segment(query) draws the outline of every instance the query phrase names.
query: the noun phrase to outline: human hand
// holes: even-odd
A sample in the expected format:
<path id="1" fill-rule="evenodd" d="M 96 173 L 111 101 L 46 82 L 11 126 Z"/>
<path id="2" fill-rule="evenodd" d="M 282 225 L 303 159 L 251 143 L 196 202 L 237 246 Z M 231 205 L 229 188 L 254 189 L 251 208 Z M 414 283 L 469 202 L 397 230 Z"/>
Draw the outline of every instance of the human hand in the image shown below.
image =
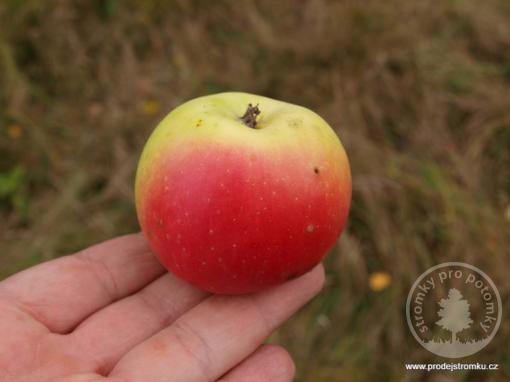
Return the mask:
<path id="1" fill-rule="evenodd" d="M 294 366 L 288 353 L 281 347 L 261 344 L 269 334 L 319 291 L 325 279 L 321 264 L 306 275 L 273 288 L 255 294 L 239 296 L 209 295 L 190 286 L 163 269 L 150 251 L 141 233 L 113 239 L 75 254 L 44 263 L 16 274 L 0 283 L 0 381 L 119 382 L 258 381 L 292 381 Z"/>

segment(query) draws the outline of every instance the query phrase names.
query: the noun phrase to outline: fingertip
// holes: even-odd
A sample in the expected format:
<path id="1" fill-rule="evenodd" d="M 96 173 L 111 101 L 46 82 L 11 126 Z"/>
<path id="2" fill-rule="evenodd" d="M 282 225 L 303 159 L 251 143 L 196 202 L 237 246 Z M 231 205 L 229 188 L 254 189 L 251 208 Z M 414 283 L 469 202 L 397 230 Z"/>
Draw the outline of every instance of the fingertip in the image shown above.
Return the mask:
<path id="1" fill-rule="evenodd" d="M 320 263 L 312 270 L 316 272 L 315 278 L 316 276 L 316 283 L 318 290 L 316 291 L 320 291 L 323 287 L 325 282 L 325 269 L 322 263 Z"/>
<path id="2" fill-rule="evenodd" d="M 325 280 L 325 272 L 323 264 L 320 263 L 307 273 L 302 276 L 301 277 L 306 284 L 310 292 L 314 295 L 320 292 L 324 286 Z"/>
<path id="3" fill-rule="evenodd" d="M 275 345 L 263 345 L 247 358 L 218 380 L 218 382 L 230 382 L 247 381 L 254 382 L 291 382 L 295 374 L 295 365 L 289 353 L 282 347 Z"/>
<path id="4" fill-rule="evenodd" d="M 294 377 L 296 368 L 295 364 L 291 356 L 287 350 L 280 346 L 276 345 L 264 345 L 258 352 L 260 356 L 266 359 L 271 360 L 271 365 L 268 365 L 272 372 L 272 377 L 275 377 L 272 380 L 292 381 Z"/>

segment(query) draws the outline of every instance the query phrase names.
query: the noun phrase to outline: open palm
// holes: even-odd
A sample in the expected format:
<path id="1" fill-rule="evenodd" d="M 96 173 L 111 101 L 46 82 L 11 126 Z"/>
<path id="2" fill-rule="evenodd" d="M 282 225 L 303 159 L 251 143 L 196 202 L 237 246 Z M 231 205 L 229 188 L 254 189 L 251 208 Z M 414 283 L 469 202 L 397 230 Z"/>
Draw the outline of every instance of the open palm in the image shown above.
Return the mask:
<path id="1" fill-rule="evenodd" d="M 260 293 L 241 296 L 227 296 L 209 295 L 192 287 L 165 271 L 151 253 L 141 234 L 135 234 L 117 238 L 89 248 L 76 254 L 45 263 L 16 274 L 0 283 L 0 381 L 35 381 L 84 382 L 101 381 L 138 382 L 237 381 L 291 381 L 294 373 L 294 366 L 288 353 L 280 347 L 261 344 L 270 333 L 319 291 L 324 279 L 322 266 L 299 278 Z"/>

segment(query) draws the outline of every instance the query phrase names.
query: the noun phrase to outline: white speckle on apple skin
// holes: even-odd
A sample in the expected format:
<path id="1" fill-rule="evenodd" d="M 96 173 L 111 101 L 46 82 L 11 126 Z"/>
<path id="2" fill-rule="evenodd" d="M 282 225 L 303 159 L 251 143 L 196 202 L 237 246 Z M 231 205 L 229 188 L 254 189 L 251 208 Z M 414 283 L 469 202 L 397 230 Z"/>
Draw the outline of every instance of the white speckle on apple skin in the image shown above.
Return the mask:
<path id="1" fill-rule="evenodd" d="M 312 232 L 314 231 L 314 225 L 312 224 L 308 224 L 307 229 L 306 227 L 306 231 L 311 233 Z"/>

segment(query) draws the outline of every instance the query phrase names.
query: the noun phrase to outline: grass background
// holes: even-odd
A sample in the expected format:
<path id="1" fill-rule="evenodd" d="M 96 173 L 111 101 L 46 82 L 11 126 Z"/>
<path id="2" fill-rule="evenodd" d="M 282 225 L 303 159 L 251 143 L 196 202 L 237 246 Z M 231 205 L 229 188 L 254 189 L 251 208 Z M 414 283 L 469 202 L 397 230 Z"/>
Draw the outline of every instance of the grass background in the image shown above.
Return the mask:
<path id="1" fill-rule="evenodd" d="M 138 230 L 133 203 L 133 175 L 143 144 L 156 123 L 172 108 L 195 96 L 228 90 L 250 91 L 310 107 L 323 116 L 338 132 L 350 157 L 353 175 L 353 204 L 347 229 L 326 262 L 328 279 L 325 291 L 271 338 L 289 348 L 298 366 L 296 381 L 501 381 L 510 379 L 509 257 L 510 227 L 510 4 L 507 0 L 465 1 L 458 0 L 274 1 L 118 1 L 114 0 L 72 1 L 2 0 L 0 10 L 0 278 L 37 263 L 62 255 L 114 236 Z M 411 284 L 428 266 L 447 261 L 464 261 L 481 267 L 496 283 L 503 299 L 503 321 L 496 337 L 486 349 L 464 361 L 501 363 L 501 371 L 490 373 L 469 372 L 421 373 L 404 371 L 404 362 L 445 362 L 419 347 L 405 324 L 404 303 Z"/>

